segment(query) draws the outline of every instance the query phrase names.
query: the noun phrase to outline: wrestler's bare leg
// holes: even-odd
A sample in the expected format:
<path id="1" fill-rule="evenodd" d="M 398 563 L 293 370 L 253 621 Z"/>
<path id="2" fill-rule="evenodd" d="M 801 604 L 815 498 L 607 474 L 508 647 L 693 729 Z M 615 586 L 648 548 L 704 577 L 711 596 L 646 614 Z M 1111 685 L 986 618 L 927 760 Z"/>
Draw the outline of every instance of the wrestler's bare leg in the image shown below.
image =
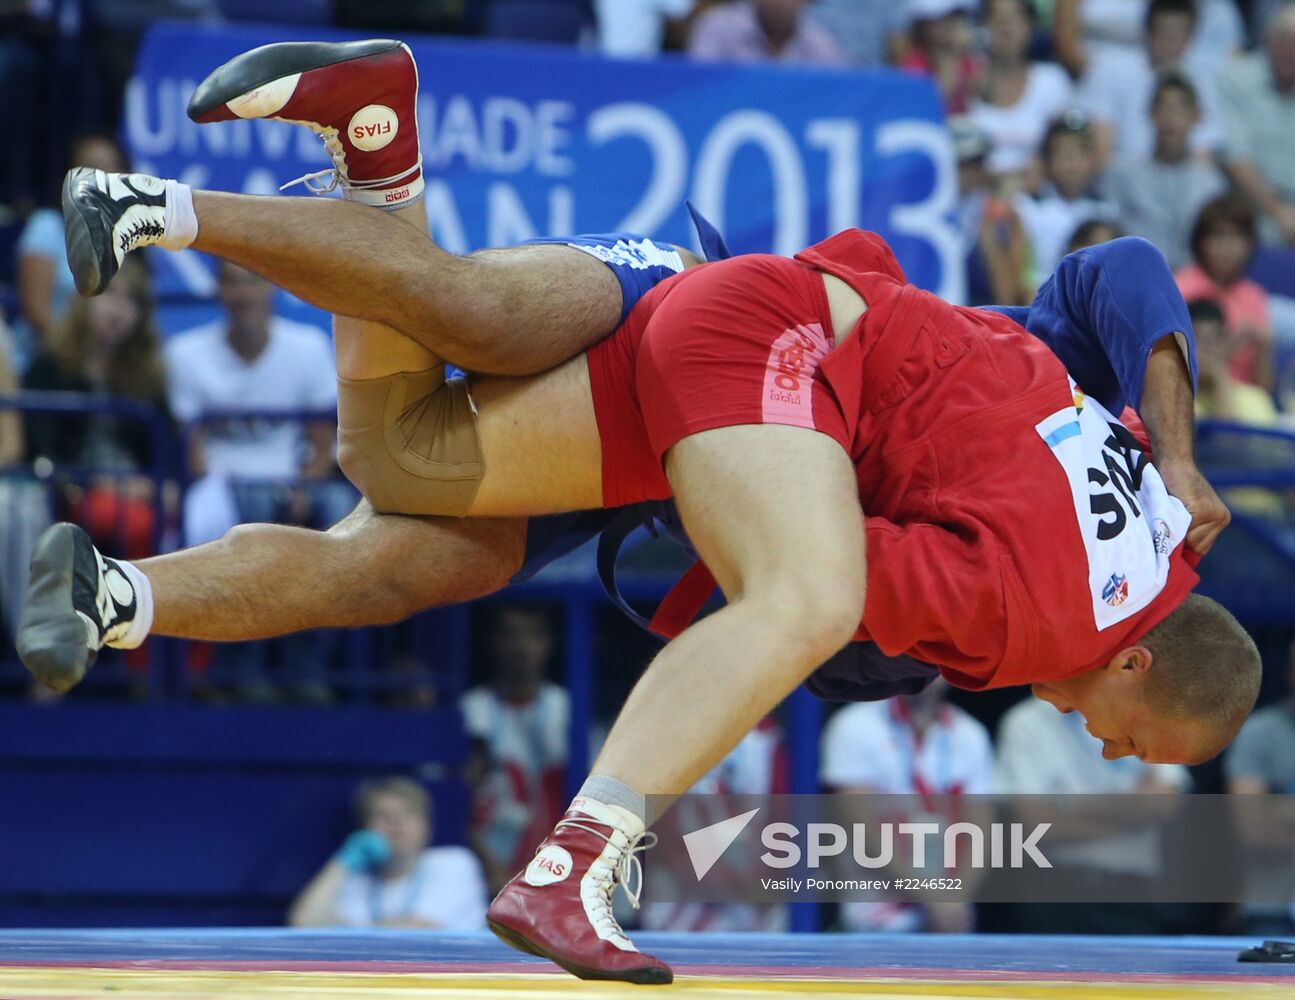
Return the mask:
<path id="1" fill-rule="evenodd" d="M 452 363 L 472 371 L 514 375 L 540 372 L 572 357 L 612 331 L 621 316 L 622 298 L 619 283 L 605 264 L 584 252 L 560 245 L 525 246 L 458 257 L 439 248 L 422 233 L 369 206 L 330 199 L 261 197 L 194 191 L 193 200 L 199 231 L 193 247 L 249 268 L 330 313 L 357 317 L 394 328 Z M 421 205 L 395 214 L 422 213 Z"/>
<path id="2" fill-rule="evenodd" d="M 526 377 L 485 376 L 472 378 L 472 396 L 478 410 L 478 433 L 487 469 L 469 513 L 474 517 L 517 517 L 595 508 L 602 506 L 601 446 L 585 357 L 579 356 L 549 371 Z M 426 370 L 438 362 L 437 355 L 388 325 L 336 314 L 333 325 L 338 376 L 353 380 L 381 378 L 399 372 Z M 394 227 L 435 251 L 421 206 L 413 206 L 391 213 Z M 529 329 L 530 309 L 523 309 L 514 319 Z M 606 265 L 578 251 L 573 251 L 610 275 Z M 365 213 L 386 214 L 360 206 Z M 348 288 L 363 283 L 351 278 Z"/>
<path id="3" fill-rule="evenodd" d="M 726 607 L 687 629 L 658 655 L 632 691 L 591 771 L 620 781 L 645 794 L 680 794 L 690 787 L 725 756 L 752 727 L 824 661 L 851 640 L 862 617 L 865 586 L 864 533 L 853 466 L 845 452 L 830 438 L 807 429 L 767 425 L 717 429 L 684 439 L 668 453 L 666 467 L 688 535 L 728 598 Z"/>
<path id="4" fill-rule="evenodd" d="M 222 540 L 136 563 L 151 583 L 154 605 L 153 634 L 212 641 L 251 641 L 308 629 L 376 625 L 398 621 L 427 608 L 468 601 L 503 589 L 523 563 L 526 523 L 522 520 L 420 518 L 375 514 L 364 500 L 354 511 L 327 532 L 274 524 L 251 524 L 235 527 Z"/>

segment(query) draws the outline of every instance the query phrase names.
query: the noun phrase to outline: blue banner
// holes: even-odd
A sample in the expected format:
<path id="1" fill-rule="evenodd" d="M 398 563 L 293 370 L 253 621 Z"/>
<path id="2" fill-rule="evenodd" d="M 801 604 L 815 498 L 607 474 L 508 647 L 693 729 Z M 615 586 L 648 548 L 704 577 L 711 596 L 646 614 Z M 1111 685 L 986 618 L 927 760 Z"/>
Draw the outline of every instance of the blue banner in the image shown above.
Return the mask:
<path id="1" fill-rule="evenodd" d="M 426 204 L 435 240 L 454 253 L 541 236 L 627 229 L 687 245 L 695 243 L 682 203 L 689 198 L 721 228 L 733 251 L 790 254 L 845 227 L 860 226 L 878 231 L 891 243 L 912 281 L 958 301 L 962 296 L 963 246 L 955 221 L 956 169 L 937 91 L 927 79 L 891 72 L 695 64 L 678 58 L 624 62 L 561 49 L 420 38 L 410 43 L 421 70 L 420 131 L 427 178 Z M 126 100 L 125 137 L 137 169 L 220 190 L 270 195 L 285 181 L 328 165 L 320 141 L 304 127 L 245 120 L 199 127 L 186 118 L 185 105 L 197 82 L 225 60 L 257 44 L 306 37 L 296 31 L 265 27 L 207 29 L 163 24 L 146 37 Z M 169 295 L 208 295 L 213 279 L 196 255 L 168 255 L 159 280 Z"/>

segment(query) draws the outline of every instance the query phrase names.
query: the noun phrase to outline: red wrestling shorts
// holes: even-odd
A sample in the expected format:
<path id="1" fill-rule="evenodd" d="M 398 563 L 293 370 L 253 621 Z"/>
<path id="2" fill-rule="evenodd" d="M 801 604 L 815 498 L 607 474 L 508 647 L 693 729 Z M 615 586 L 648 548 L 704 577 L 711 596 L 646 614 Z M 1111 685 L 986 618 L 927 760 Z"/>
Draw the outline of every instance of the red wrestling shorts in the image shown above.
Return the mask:
<path id="1" fill-rule="evenodd" d="M 819 365 L 833 343 L 829 306 L 820 272 L 807 264 L 773 255 L 747 255 L 691 269 L 653 288 L 611 336 L 590 349 L 587 356 L 593 399 L 602 444 L 603 506 L 612 507 L 671 495 L 661 463 L 666 452 L 685 437 L 721 427 L 757 424 L 778 424 L 819 430 L 848 448 L 850 435 L 834 396 L 819 376 Z"/>

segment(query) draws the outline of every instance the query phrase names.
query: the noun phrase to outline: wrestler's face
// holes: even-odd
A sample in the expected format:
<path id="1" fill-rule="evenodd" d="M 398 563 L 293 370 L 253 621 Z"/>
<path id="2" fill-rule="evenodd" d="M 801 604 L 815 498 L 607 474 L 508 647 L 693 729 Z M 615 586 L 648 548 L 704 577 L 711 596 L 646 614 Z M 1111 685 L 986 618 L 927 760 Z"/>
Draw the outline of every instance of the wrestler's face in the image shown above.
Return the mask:
<path id="1" fill-rule="evenodd" d="M 1106 666 L 1077 677 L 1054 683 L 1032 685 L 1033 695 L 1048 702 L 1064 714 L 1077 711 L 1084 717 L 1087 731 L 1102 743 L 1102 755 L 1107 761 L 1132 756 L 1149 763 L 1198 763 L 1214 755 L 1210 733 L 1187 720 L 1160 716 L 1145 704 L 1141 688 L 1151 664 L 1151 654 L 1143 647 L 1132 647 L 1121 652 Z"/>

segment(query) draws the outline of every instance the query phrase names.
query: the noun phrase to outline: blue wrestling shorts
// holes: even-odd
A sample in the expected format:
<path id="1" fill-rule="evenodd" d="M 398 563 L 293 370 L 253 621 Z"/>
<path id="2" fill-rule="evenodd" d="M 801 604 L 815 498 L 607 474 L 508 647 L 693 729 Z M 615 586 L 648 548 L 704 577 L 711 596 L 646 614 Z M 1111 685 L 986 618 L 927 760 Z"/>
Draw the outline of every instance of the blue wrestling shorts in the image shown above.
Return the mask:
<path id="1" fill-rule="evenodd" d="M 598 259 L 608 266 L 616 277 L 622 289 L 622 311 L 619 323 L 623 321 L 646 292 L 665 279 L 684 270 L 684 263 L 677 249 L 671 244 L 655 241 L 633 233 L 612 233 L 573 236 L 564 238 L 542 238 L 525 241 L 526 245 L 565 245 L 582 251 Z"/>

